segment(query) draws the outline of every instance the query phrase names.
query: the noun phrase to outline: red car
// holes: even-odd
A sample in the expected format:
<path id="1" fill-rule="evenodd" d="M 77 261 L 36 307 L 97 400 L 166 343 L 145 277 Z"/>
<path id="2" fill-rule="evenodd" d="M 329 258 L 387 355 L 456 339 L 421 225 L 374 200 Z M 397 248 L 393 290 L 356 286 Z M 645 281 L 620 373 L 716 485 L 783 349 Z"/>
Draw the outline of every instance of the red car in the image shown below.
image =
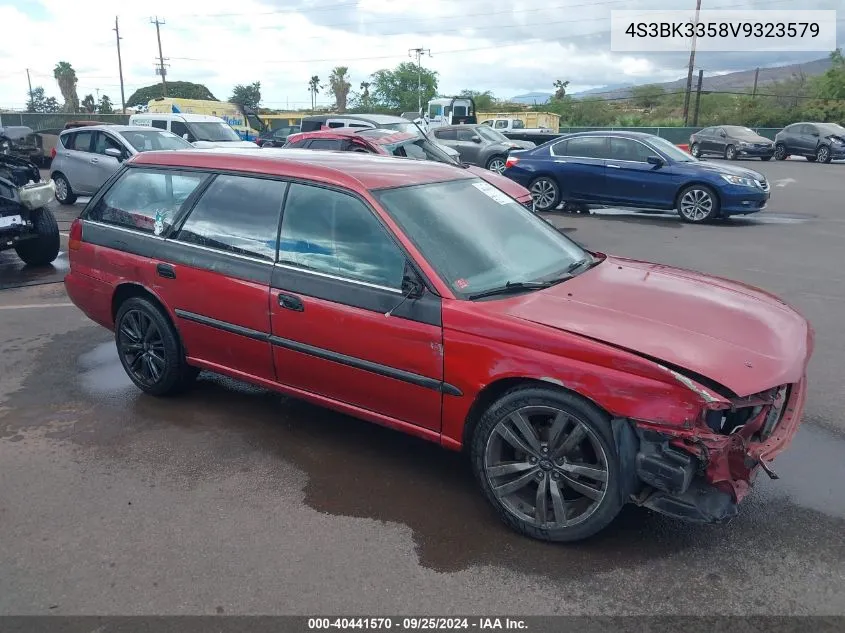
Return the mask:
<path id="1" fill-rule="evenodd" d="M 163 397 L 187 388 L 203 368 L 294 396 L 467 453 L 482 490 L 503 521 L 520 532 L 543 540 L 570 541 L 590 536 L 608 525 L 627 501 L 698 522 L 732 518 L 759 470 L 788 446 L 800 423 L 806 394 L 806 368 L 813 349 L 813 330 L 802 316 L 772 295 L 745 285 L 684 270 L 586 251 L 472 172 L 437 163 L 331 152 L 272 149 L 150 152 L 133 156 L 95 195 L 72 226 L 69 241 L 70 271 L 64 281 L 71 300 L 96 322 L 114 331 L 120 359 L 131 380 L 146 393 Z"/>
<path id="2" fill-rule="evenodd" d="M 419 160 L 428 160 L 457 166 L 486 181 L 515 199 L 528 208 L 534 209 L 532 196 L 528 189 L 516 182 L 500 174 L 472 165 L 463 164 L 454 159 L 440 146 L 428 139 L 416 134 L 386 129 L 362 128 L 347 127 L 312 131 L 293 134 L 288 137 L 284 149 L 313 149 L 372 153 Z"/>

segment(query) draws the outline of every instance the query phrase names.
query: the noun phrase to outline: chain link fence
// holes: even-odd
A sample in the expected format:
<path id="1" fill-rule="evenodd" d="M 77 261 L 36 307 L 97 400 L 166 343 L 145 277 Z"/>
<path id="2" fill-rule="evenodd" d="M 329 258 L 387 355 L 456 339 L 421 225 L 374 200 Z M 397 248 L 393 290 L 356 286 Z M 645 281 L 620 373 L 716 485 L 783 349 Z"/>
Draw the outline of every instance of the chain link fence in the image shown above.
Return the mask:
<path id="1" fill-rule="evenodd" d="M 80 113 L 76 114 L 62 113 L 47 114 L 43 113 L 0 113 L 0 127 L 19 126 L 27 126 L 35 132 L 46 130 L 62 129 L 66 123 L 74 121 L 97 121 L 114 124 L 128 124 L 129 115 L 116 114 L 112 115 Z"/>

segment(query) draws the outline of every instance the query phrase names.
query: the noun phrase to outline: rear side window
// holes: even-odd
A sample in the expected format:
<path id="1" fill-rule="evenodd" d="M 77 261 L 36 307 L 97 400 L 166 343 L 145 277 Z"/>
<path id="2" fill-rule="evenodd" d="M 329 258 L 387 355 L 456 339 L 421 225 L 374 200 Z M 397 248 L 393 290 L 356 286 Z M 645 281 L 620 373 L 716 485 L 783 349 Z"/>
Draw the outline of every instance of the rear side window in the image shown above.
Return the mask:
<path id="1" fill-rule="evenodd" d="M 304 148 L 309 139 L 299 139 L 301 140 L 289 141 L 285 144 L 287 148 Z"/>
<path id="2" fill-rule="evenodd" d="M 83 218 L 158 235 L 170 227 L 182 204 L 207 176 L 203 174 L 187 172 L 162 171 L 134 168 L 126 171 L 89 212 Z"/>
<path id="3" fill-rule="evenodd" d="M 151 125 L 156 128 L 164 130 L 168 129 L 167 128 L 167 122 L 163 120 L 152 120 Z"/>
<path id="4" fill-rule="evenodd" d="M 309 149 L 322 150 L 340 150 L 342 146 L 342 141 L 339 139 L 312 139 L 309 146 Z"/>
<path id="5" fill-rule="evenodd" d="M 435 137 L 439 139 L 446 140 L 456 140 L 457 136 L 457 133 L 455 129 L 451 129 L 447 130 L 441 130 L 435 131 Z"/>
<path id="6" fill-rule="evenodd" d="M 279 261 L 294 266 L 396 289 L 400 288 L 406 258 L 367 206 L 355 197 L 340 192 L 306 185 L 292 184 L 285 206 L 279 248 Z"/>
<path id="7" fill-rule="evenodd" d="M 495 128 L 498 129 L 503 129 L 507 128 L 507 121 L 503 120 L 497 120 L 495 123 Z"/>
<path id="8" fill-rule="evenodd" d="M 556 145 L 555 148 L 555 154 L 585 158 L 607 158 L 606 141 L 608 140 L 604 137 L 578 137 L 566 140 L 565 153 L 561 153 Z"/>
<path id="9" fill-rule="evenodd" d="M 83 132 L 76 132 L 70 142 L 66 147 L 73 150 L 86 152 L 90 151 L 93 132 L 89 131 L 85 131 Z"/>
<path id="10" fill-rule="evenodd" d="M 176 240 L 237 254 L 260 258 L 273 263 L 275 259 L 278 225 L 286 184 L 280 181 L 241 176 L 219 175 L 203 193 L 180 230 Z"/>

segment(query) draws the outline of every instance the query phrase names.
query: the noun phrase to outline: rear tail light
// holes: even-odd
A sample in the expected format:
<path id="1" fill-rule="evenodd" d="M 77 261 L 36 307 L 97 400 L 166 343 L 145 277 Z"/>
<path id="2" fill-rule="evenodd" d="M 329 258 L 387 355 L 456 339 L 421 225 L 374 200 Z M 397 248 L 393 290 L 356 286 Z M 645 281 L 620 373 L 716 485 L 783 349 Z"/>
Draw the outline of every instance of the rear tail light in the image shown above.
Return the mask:
<path id="1" fill-rule="evenodd" d="M 75 218 L 71 225 L 69 233 L 69 242 L 68 246 L 69 250 L 78 250 L 81 248 L 83 233 L 82 221 L 78 218 Z"/>
<path id="2" fill-rule="evenodd" d="M 519 158 L 515 156 L 508 156 L 506 160 L 506 169 L 509 168 L 513 167 L 518 164 L 519 160 Z"/>
<path id="3" fill-rule="evenodd" d="M 54 159 L 56 156 L 56 149 L 57 148 L 53 147 L 50 152 L 51 159 Z"/>

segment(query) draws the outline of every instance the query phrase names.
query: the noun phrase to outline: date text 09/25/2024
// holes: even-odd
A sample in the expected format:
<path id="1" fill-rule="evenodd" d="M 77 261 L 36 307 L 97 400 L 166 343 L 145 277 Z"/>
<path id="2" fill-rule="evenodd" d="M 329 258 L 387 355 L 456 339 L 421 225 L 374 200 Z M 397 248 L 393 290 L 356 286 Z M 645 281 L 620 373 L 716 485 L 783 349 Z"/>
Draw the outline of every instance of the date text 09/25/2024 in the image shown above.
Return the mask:
<path id="1" fill-rule="evenodd" d="M 315 617 L 308 619 L 308 630 L 360 630 L 375 629 L 405 631 L 427 630 L 432 631 L 459 630 L 527 630 L 527 623 L 520 618 L 498 617 L 403 617 L 399 618 L 381 617 Z"/>

